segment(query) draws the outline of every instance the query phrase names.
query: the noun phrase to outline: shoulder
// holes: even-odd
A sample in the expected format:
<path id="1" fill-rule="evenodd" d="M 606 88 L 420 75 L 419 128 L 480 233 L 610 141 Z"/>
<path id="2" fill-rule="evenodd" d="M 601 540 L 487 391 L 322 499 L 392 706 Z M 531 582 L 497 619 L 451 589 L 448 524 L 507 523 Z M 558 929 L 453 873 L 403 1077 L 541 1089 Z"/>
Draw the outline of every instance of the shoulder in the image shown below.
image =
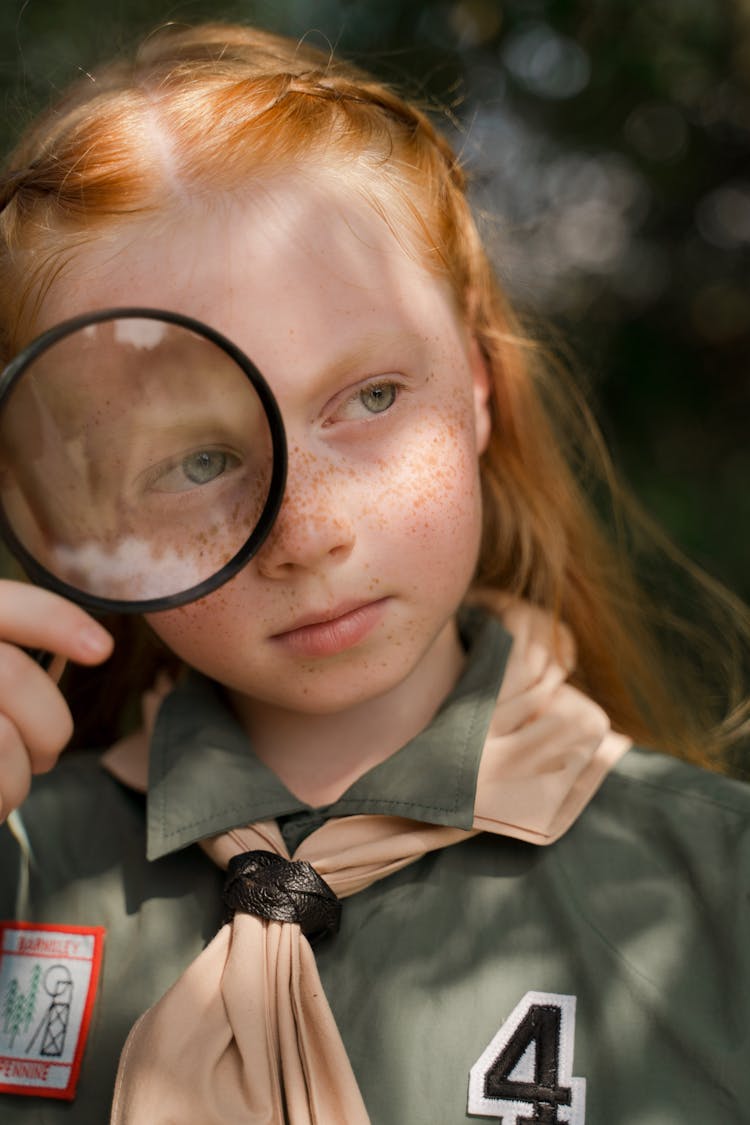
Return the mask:
<path id="1" fill-rule="evenodd" d="M 124 820 L 143 822 L 144 798 L 125 787 L 103 768 L 100 753 L 95 751 L 71 751 L 65 753 L 52 771 L 34 778 L 30 793 L 17 815 L 29 829 L 41 824 L 66 830 L 73 835 L 87 834 L 90 828 L 94 835 Z"/>
<path id="2" fill-rule="evenodd" d="M 29 872 L 51 892 L 69 883 L 71 878 L 118 866 L 129 841 L 144 841 L 144 798 L 125 789 L 102 768 L 99 754 L 92 751 L 66 752 L 51 773 L 35 777 L 27 800 L 0 827 L 0 915 L 7 918 L 15 915 L 19 887 L 28 881 Z"/>
<path id="3" fill-rule="evenodd" d="M 574 908 L 602 933 L 635 926 L 638 917 L 655 942 L 657 931 L 682 945 L 689 934 L 720 962 L 729 947 L 750 973 L 750 897 L 746 891 L 750 882 L 750 785 L 709 772 L 654 751 L 634 747 L 618 764 L 572 829 L 549 852 L 556 876 Z M 720 951 L 705 929 L 710 917 L 720 926 L 728 947 Z"/>
<path id="4" fill-rule="evenodd" d="M 613 790 L 617 790 L 640 802 L 675 803 L 680 806 L 689 806 L 697 812 L 702 809 L 704 815 L 746 819 L 750 816 L 750 784 L 695 766 L 663 753 L 636 746 L 623 757 L 609 776 L 606 784 Z"/>
<path id="5" fill-rule="evenodd" d="M 683 840 L 683 851 L 710 858 L 711 849 L 737 845 L 741 840 L 750 843 L 750 787 L 747 783 L 694 766 L 659 752 L 634 746 L 621 760 L 605 781 L 600 792 L 590 806 L 590 817 L 594 820 L 601 817 L 616 819 L 637 831 L 647 831 L 652 839 Z"/>
<path id="6" fill-rule="evenodd" d="M 634 746 L 618 763 L 570 833 L 573 838 L 594 835 L 605 841 L 611 854 L 628 849 L 633 855 L 642 854 L 653 860 L 660 856 L 665 864 L 709 866 L 717 861 L 732 858 L 734 870 L 743 861 L 750 866 L 750 787 L 747 783 L 696 767 L 662 753 Z"/>

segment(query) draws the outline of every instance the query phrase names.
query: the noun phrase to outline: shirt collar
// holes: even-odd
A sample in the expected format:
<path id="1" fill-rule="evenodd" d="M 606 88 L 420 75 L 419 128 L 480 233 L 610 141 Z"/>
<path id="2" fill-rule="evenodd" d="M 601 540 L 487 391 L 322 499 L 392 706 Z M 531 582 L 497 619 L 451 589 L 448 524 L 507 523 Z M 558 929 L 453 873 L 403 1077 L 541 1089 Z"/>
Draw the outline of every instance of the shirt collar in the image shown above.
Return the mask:
<path id="1" fill-rule="evenodd" d="M 246 734 L 213 683 L 193 672 L 161 704 L 150 743 L 147 807 L 148 857 L 155 859 L 230 828 L 310 810 L 253 753 Z M 365 813 L 395 815 L 466 829 L 471 828 L 479 763 L 512 642 L 511 636 L 494 616 L 474 608 L 461 613 L 460 626 L 468 660 L 459 681 L 428 727 L 390 757 L 364 774 L 324 811 L 327 817 Z"/>

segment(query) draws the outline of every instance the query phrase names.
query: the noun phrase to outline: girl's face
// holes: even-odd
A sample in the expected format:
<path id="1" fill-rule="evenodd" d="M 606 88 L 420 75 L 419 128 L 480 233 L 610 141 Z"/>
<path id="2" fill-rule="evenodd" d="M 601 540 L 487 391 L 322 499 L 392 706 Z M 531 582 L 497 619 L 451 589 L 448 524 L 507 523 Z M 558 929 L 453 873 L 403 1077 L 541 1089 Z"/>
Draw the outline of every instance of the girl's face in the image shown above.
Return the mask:
<path id="1" fill-rule="evenodd" d="M 284 181 L 260 186 L 247 196 L 212 203 L 189 202 L 174 217 L 138 220 L 78 252 L 45 301 L 43 327 L 77 313 L 107 306 L 157 306 L 201 318 L 234 340 L 259 365 L 279 401 L 289 441 L 289 483 L 278 521 L 257 556 L 225 586 L 195 604 L 150 616 L 152 628 L 180 657 L 251 702 L 302 712 L 330 713 L 387 693 L 417 671 L 441 673 L 441 663 L 455 658 L 455 613 L 471 580 L 478 555 L 481 519 L 478 456 L 488 437 L 487 378 L 476 346 L 468 339 L 446 283 L 433 277 L 404 249 L 381 218 L 351 189 Z"/>

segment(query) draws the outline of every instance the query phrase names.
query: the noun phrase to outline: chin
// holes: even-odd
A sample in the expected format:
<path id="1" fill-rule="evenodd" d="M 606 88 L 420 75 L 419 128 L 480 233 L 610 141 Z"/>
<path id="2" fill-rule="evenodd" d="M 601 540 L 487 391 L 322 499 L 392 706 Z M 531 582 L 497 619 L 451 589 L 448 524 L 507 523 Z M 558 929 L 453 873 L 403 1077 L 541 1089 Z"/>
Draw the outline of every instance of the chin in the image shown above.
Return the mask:
<path id="1" fill-rule="evenodd" d="M 254 702 L 262 707 L 312 715 L 333 715 L 367 703 L 397 688 L 407 677 L 411 669 L 399 666 L 376 667 L 364 665 L 356 671 L 335 666 L 335 662 L 326 662 L 326 666 L 307 665 L 301 668 L 286 685 L 262 685 L 241 680 L 226 685 L 245 698 L 251 707 Z"/>

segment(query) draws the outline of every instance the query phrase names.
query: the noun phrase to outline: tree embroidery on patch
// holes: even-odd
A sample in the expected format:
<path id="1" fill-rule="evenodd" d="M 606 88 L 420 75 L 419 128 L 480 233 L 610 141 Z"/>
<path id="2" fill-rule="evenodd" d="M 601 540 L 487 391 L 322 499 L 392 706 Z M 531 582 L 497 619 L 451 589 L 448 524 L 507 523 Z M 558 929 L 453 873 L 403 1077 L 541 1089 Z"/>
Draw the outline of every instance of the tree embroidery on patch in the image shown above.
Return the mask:
<path id="1" fill-rule="evenodd" d="M 530 991 L 525 994 L 470 1071 L 468 1114 L 501 1118 L 503 1125 L 585 1125 L 585 1078 L 572 1077 L 575 1025 L 576 996 Z"/>
<path id="2" fill-rule="evenodd" d="M 33 967 L 28 989 L 24 991 L 20 985 L 17 977 L 11 979 L 5 991 L 2 1005 L 3 1019 L 2 1034 L 8 1037 L 9 1045 L 13 1049 L 16 1037 L 19 1033 L 28 1031 L 35 1008 L 41 973 L 41 968 L 38 964 Z"/>

